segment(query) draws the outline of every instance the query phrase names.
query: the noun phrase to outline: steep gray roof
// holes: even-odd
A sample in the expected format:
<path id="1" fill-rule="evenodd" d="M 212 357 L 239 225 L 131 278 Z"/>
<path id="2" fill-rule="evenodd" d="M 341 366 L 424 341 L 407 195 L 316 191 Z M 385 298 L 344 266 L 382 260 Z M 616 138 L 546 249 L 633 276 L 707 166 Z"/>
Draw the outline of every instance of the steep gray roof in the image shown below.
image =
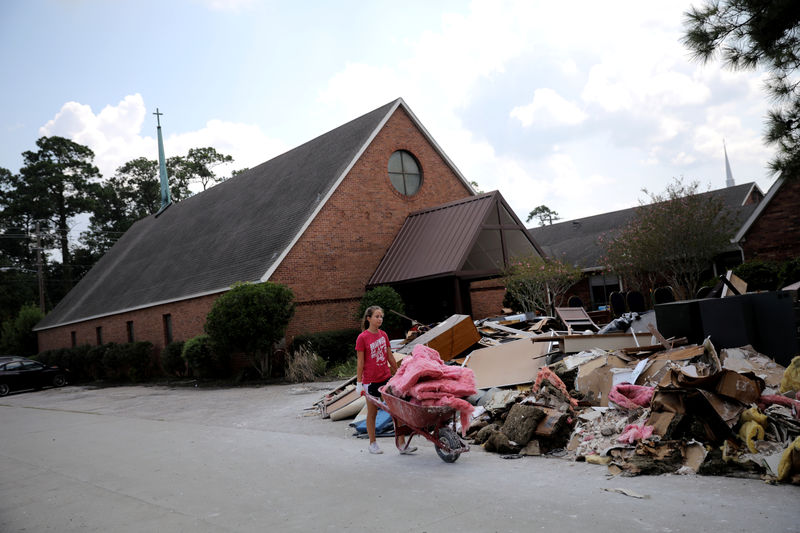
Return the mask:
<path id="1" fill-rule="evenodd" d="M 241 174 L 169 207 L 157 217 L 151 215 L 136 222 L 50 313 L 34 329 L 39 330 L 155 305 L 225 291 L 236 281 L 257 281 L 267 279 L 374 137 L 400 105 L 418 122 L 402 100 L 397 99 Z"/>
<path id="2" fill-rule="evenodd" d="M 598 238 L 605 233 L 612 235 L 633 218 L 638 207 L 626 209 L 540 227 L 535 227 L 528 230 L 549 257 L 559 258 L 584 269 L 600 268 L 604 251 L 598 243 Z M 762 194 L 755 183 L 746 183 L 703 193 L 703 195 L 712 195 L 720 199 L 733 213 L 733 230 L 738 229 L 756 208 L 758 203 L 743 205 L 752 192 L 758 198 Z"/>
<path id="3" fill-rule="evenodd" d="M 769 204 L 776 195 L 778 191 L 784 183 L 785 179 L 781 174 L 771 186 L 763 199 L 750 214 L 749 216 L 739 229 L 736 235 L 732 238 L 732 242 L 737 243 L 741 242 L 754 223 L 760 216 L 763 211 Z"/>

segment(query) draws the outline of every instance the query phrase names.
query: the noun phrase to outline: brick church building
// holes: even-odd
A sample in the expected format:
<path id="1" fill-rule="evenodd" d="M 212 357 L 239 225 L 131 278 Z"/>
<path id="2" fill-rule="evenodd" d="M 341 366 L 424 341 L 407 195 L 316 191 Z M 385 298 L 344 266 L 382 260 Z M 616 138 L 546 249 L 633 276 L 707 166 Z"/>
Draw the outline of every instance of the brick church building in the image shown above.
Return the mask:
<path id="1" fill-rule="evenodd" d="M 289 286 L 295 294 L 296 313 L 287 330 L 287 341 L 301 333 L 357 327 L 356 310 L 368 287 L 391 284 L 403 295 L 409 315 L 424 321 L 440 320 L 456 312 L 479 318 L 500 312 L 503 288 L 485 282 L 498 276 L 511 256 L 542 253 L 498 191 L 478 195 L 401 98 L 397 99 L 241 174 L 136 222 L 50 313 L 36 327 L 40 350 L 109 342 L 152 341 L 157 351 L 173 340 L 186 340 L 202 333 L 205 319 L 215 299 L 237 282 L 277 282 Z"/>

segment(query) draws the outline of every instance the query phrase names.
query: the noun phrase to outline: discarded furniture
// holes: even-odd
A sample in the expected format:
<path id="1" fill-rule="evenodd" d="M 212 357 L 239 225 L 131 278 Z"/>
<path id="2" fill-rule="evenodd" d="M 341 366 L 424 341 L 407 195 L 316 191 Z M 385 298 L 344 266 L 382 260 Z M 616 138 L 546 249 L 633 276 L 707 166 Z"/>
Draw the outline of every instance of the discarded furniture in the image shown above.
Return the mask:
<path id="1" fill-rule="evenodd" d="M 656 288 L 653 292 L 653 303 L 654 305 L 673 302 L 676 300 L 674 292 L 671 286 L 663 286 Z"/>
<path id="2" fill-rule="evenodd" d="M 627 307 L 630 312 L 644 312 L 646 309 L 645 300 L 642 294 L 638 291 L 629 291 L 626 295 L 626 299 Z"/>
<path id="3" fill-rule="evenodd" d="M 558 317 L 564 324 L 568 330 L 581 330 L 592 329 L 596 332 L 599 328 L 590 317 L 583 307 L 556 307 L 555 310 Z"/>
<path id="4" fill-rule="evenodd" d="M 423 344 L 437 351 L 443 361 L 447 361 L 459 355 L 479 341 L 481 336 L 469 315 L 452 315 L 447 319 L 402 347 L 397 353 L 410 354 L 416 345 Z"/>
<path id="5" fill-rule="evenodd" d="M 546 342 L 556 342 L 561 352 L 566 354 L 586 351 L 590 351 L 595 348 L 607 351 L 620 350 L 627 348 L 639 347 L 641 345 L 651 345 L 650 340 L 651 336 L 649 333 L 645 335 L 628 333 L 611 333 L 602 335 L 596 334 L 580 334 L 570 335 L 542 336 L 532 339 L 533 343 Z"/>
<path id="6" fill-rule="evenodd" d="M 602 310 L 591 311 L 587 311 L 587 313 L 592 320 L 599 326 L 603 326 L 609 323 L 614 318 L 611 310 L 609 306 L 605 306 L 606 308 Z"/>
<path id="7" fill-rule="evenodd" d="M 573 295 L 569 297 L 567 304 L 568 307 L 584 307 L 581 298 L 576 295 Z"/>
<path id="8" fill-rule="evenodd" d="M 625 313 L 627 309 L 626 308 L 625 298 L 623 294 L 619 292 L 615 291 L 609 295 L 609 304 L 611 308 L 612 313 L 614 317 L 618 317 Z"/>

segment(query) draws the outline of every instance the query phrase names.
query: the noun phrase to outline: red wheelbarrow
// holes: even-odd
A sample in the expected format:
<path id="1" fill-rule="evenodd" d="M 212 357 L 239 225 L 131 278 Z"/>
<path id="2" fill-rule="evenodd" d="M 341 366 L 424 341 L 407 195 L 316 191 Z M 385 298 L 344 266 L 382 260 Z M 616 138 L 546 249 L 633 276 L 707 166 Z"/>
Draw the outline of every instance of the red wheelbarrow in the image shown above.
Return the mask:
<path id="1" fill-rule="evenodd" d="M 392 418 L 395 429 L 395 442 L 398 446 L 400 436 L 409 436 L 405 443 L 409 445 L 414 435 L 420 435 L 432 442 L 436 448 L 436 452 L 443 461 L 450 463 L 455 462 L 462 453 L 469 451 L 469 446 L 462 441 L 454 429 L 457 411 L 451 407 L 443 406 L 423 406 L 411 403 L 388 393 L 383 386 L 380 390 L 383 400 L 365 393 L 366 400 L 387 412 Z"/>

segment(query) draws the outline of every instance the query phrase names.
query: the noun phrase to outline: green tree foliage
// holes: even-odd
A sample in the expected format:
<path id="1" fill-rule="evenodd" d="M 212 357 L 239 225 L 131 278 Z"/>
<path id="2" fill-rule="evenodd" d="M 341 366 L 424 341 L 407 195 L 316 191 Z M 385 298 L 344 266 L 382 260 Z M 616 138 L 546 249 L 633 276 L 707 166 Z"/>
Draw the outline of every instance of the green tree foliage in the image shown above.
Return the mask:
<path id="1" fill-rule="evenodd" d="M 540 205 L 532 210 L 529 214 L 525 222 L 529 222 L 535 218 L 539 219 L 539 225 L 543 227 L 546 223 L 552 226 L 553 220 L 561 220 L 557 212 L 549 208 L 545 205 Z"/>
<path id="2" fill-rule="evenodd" d="M 22 181 L 19 176 L 15 175 L 5 168 L 0 167 L 0 266 L 29 267 L 33 262 L 33 251 L 30 246 L 30 235 L 35 226 L 33 213 L 23 210 L 18 204 L 17 189 Z"/>
<path id="3" fill-rule="evenodd" d="M 362 329 L 358 328 L 351 329 L 335 330 L 311 333 L 300 334 L 295 336 L 292 342 L 292 350 L 296 351 L 301 347 L 305 347 L 310 351 L 319 355 L 327 364 L 334 365 L 340 363 L 356 356 L 355 346 L 356 340 Z"/>
<path id="4" fill-rule="evenodd" d="M 0 351 L 3 354 L 10 354 L 24 356 L 31 356 L 38 352 L 37 338 L 36 334 L 32 329 L 44 316 L 37 306 L 29 305 L 25 305 L 20 310 L 16 317 L 7 320 L 2 323 L 2 330 L 0 334 Z"/>
<path id="5" fill-rule="evenodd" d="M 404 329 L 410 325 L 407 320 L 390 311 L 394 311 L 401 314 L 405 313 L 404 303 L 401 297 L 396 290 L 389 286 L 380 286 L 369 290 L 364 295 L 360 303 L 357 314 L 357 320 L 361 320 L 366 309 L 371 306 L 376 305 L 380 306 L 384 312 L 384 319 L 382 327 L 390 337 L 405 336 Z M 363 328 L 363 324 L 359 324 L 359 329 Z"/>
<path id="6" fill-rule="evenodd" d="M 580 269 L 558 259 L 544 259 L 536 255 L 530 255 L 513 259 L 505 269 L 502 279 L 507 292 L 521 307 L 523 312 L 536 312 L 554 315 L 554 307 L 560 306 L 567 290 L 580 279 L 581 275 Z"/>
<path id="7" fill-rule="evenodd" d="M 800 281 L 800 256 L 787 261 L 782 265 L 780 272 L 781 277 L 780 282 L 780 286 L 783 287 Z"/>
<path id="8" fill-rule="evenodd" d="M 42 221 L 53 234 L 60 250 L 64 267 L 63 280 L 65 287 L 72 287 L 71 258 L 68 232 L 71 220 L 77 215 L 90 212 L 94 208 L 99 186 L 96 181 L 100 176 L 98 169 L 93 165 L 94 154 L 89 148 L 62 137 L 54 136 L 37 139 L 37 151 L 27 151 L 23 153 L 24 164 L 18 177 L 11 179 L 15 201 L 7 208 L 13 217 L 24 214 L 32 220 Z"/>
<path id="9" fill-rule="evenodd" d="M 683 299 L 695 294 L 700 286 L 703 272 L 709 268 L 714 257 L 723 251 L 728 244 L 734 230 L 731 216 L 720 199 L 709 194 L 697 194 L 698 183 L 684 184 L 681 179 L 675 179 L 663 193 L 655 194 L 644 191 L 650 198 L 650 203 L 639 207 L 632 219 L 615 234 L 600 236 L 600 244 L 605 251 L 605 264 L 614 272 L 623 276 L 628 284 L 641 291 L 652 289 L 657 278 L 663 277 Z"/>
<path id="10" fill-rule="evenodd" d="M 800 175 L 800 84 L 796 74 L 800 61 L 800 3 L 796 0 L 708 0 L 699 7 L 692 7 L 685 15 L 685 32 L 683 42 L 698 60 L 706 62 L 719 55 L 727 68 L 734 70 L 747 70 L 762 67 L 768 71 L 766 89 L 776 105 L 768 114 L 765 139 L 778 147 L 778 155 L 769 163 L 772 170 L 793 178 Z"/>
<path id="11" fill-rule="evenodd" d="M 187 366 L 186 361 L 182 356 L 184 345 L 184 341 L 175 341 L 166 345 L 161 352 L 161 366 L 166 374 L 181 377 L 186 375 L 187 371 Z"/>
<path id="12" fill-rule="evenodd" d="M 218 183 L 224 181 L 224 177 L 217 176 L 213 169 L 217 166 L 233 162 L 233 158 L 229 155 L 218 153 L 213 147 L 204 147 L 202 148 L 193 148 L 189 150 L 187 155 L 182 157 L 174 157 L 167 160 L 170 166 L 169 173 L 171 177 L 173 176 L 182 183 L 200 183 L 205 191 L 209 184 Z"/>
<path id="13" fill-rule="evenodd" d="M 120 344 L 109 343 L 106 347 L 103 357 L 103 363 L 107 377 L 114 379 L 120 379 L 136 382 L 142 381 L 151 376 L 152 370 L 152 353 L 153 347 L 152 343 L 145 341 Z"/>
<path id="14" fill-rule="evenodd" d="M 227 292 L 216 299 L 206 319 L 204 329 L 218 349 L 244 353 L 261 377 L 271 377 L 271 358 L 275 345 L 284 335 L 289 322 L 294 314 L 295 309 L 293 292 L 287 286 L 270 282 L 261 283 L 237 283 Z"/>
<path id="15" fill-rule="evenodd" d="M 771 291 L 779 288 L 781 264 L 772 261 L 753 260 L 745 262 L 733 269 L 733 273 L 738 277 L 747 283 L 747 291 L 753 291 L 765 290 Z"/>

